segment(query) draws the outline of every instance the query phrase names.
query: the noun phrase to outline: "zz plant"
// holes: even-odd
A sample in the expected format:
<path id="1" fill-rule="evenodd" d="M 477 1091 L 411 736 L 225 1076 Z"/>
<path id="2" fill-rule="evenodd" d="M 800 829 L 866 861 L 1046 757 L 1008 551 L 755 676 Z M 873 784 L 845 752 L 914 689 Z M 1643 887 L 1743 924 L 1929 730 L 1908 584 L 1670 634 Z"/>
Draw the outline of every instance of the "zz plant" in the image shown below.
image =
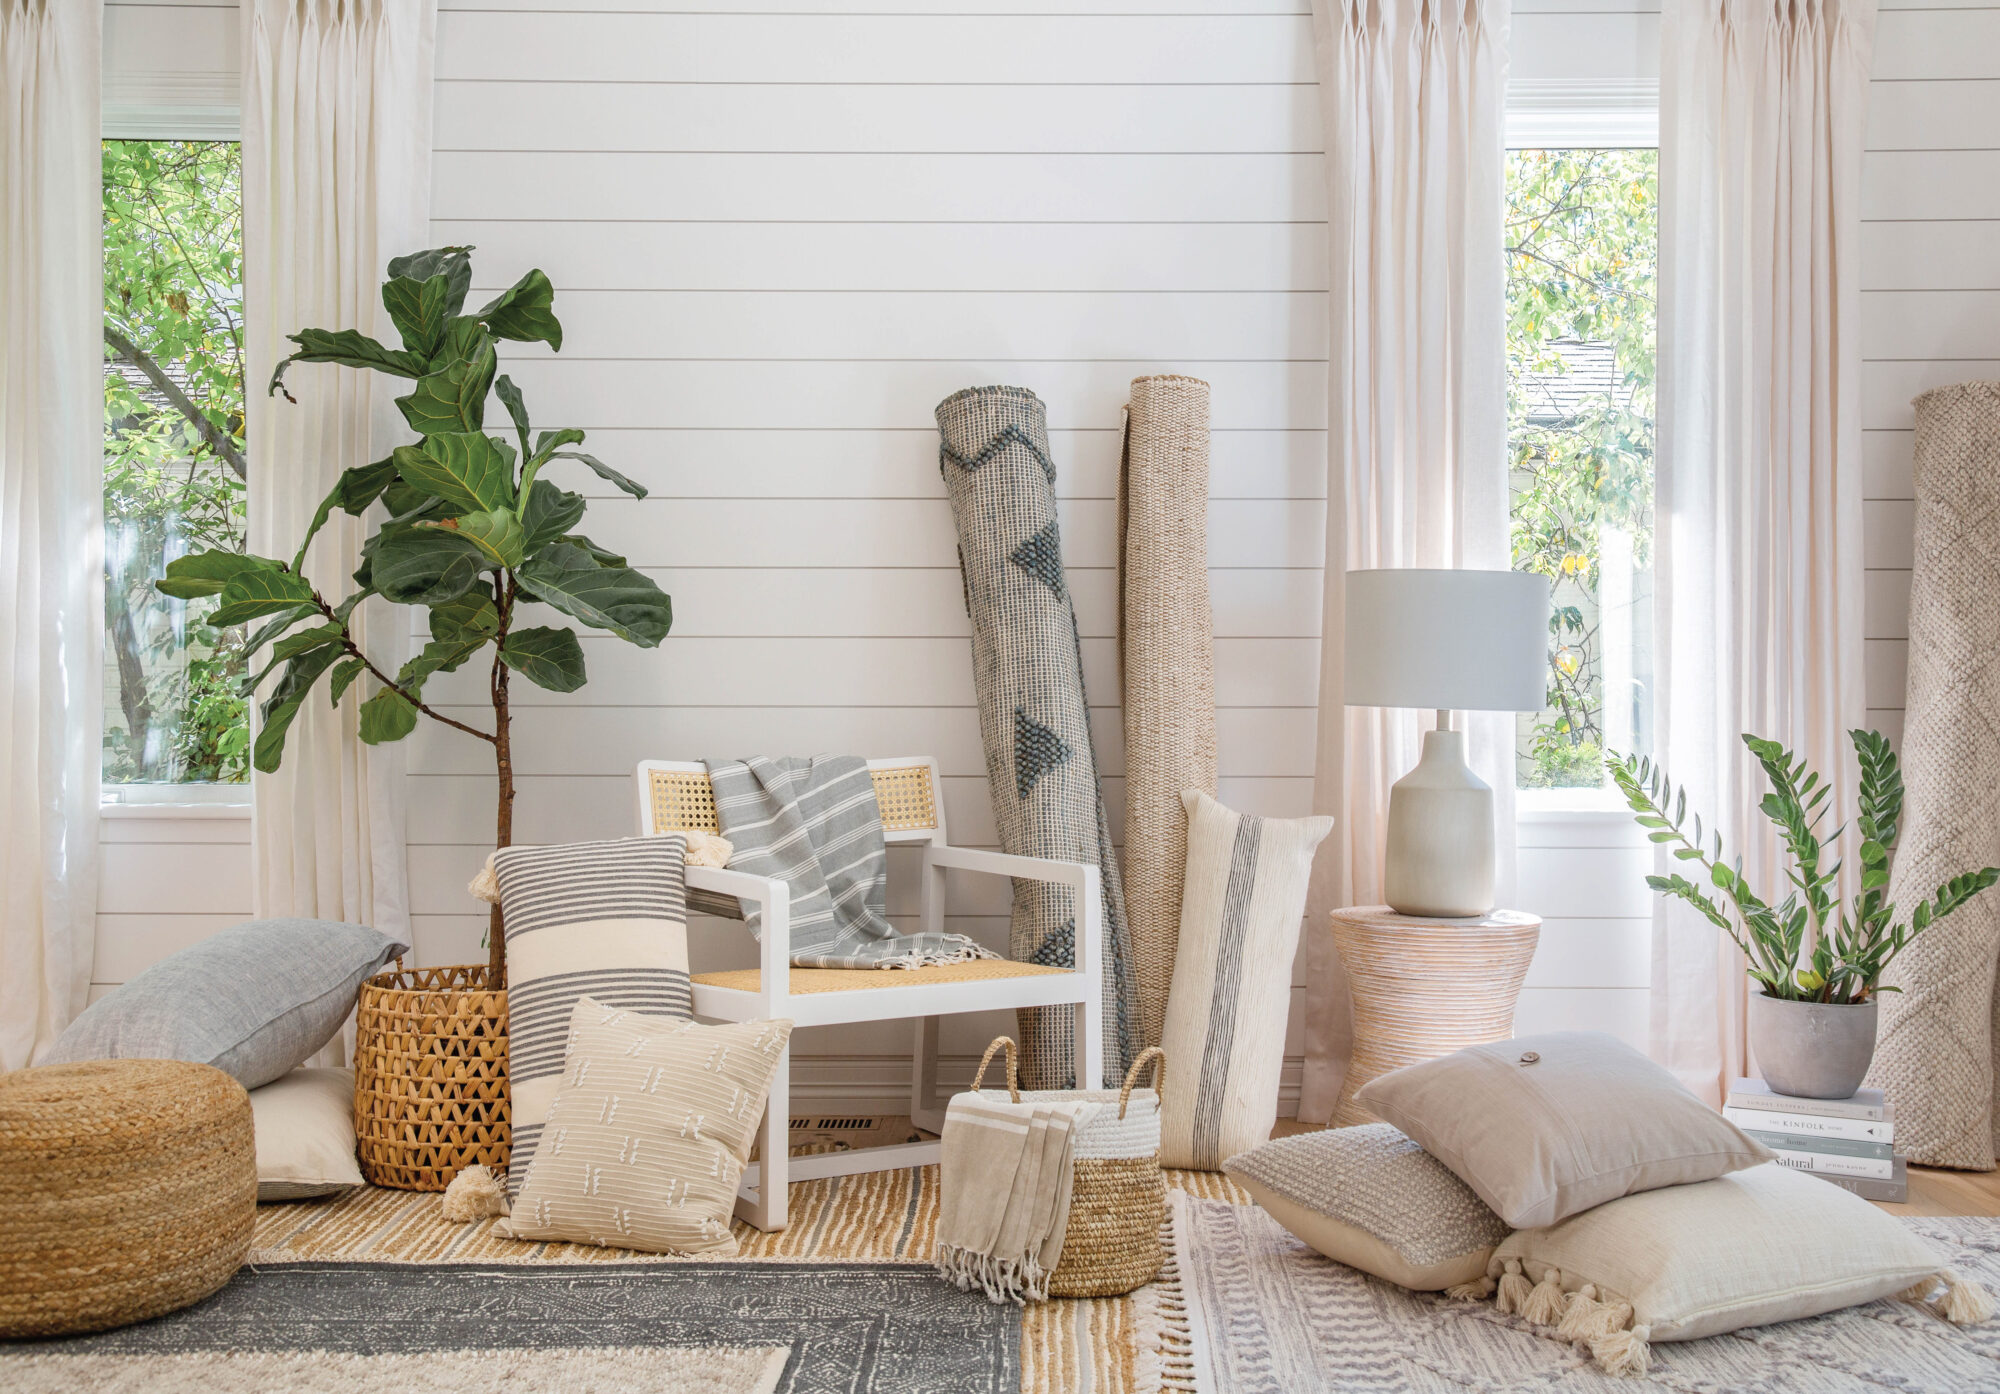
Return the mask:
<path id="1" fill-rule="evenodd" d="M 1759 896 L 1742 873 L 1741 860 L 1725 862 L 1721 834 L 1710 828 L 1705 840 L 1701 817 L 1694 814 L 1689 836 L 1685 793 L 1649 760 L 1633 756 L 1607 759 L 1607 768 L 1650 839 L 1702 872 L 1700 882 L 1680 873 L 1647 876 L 1648 886 L 1694 907 L 1736 943 L 1765 996 L 1803 1002 L 1857 1005 L 1876 993 L 1898 990 L 1879 981 L 1890 962 L 1916 937 L 2000 880 L 2000 869 L 1990 867 L 1953 876 L 1904 916 L 1888 897 L 1891 866 L 1903 809 L 1904 787 L 1897 757 L 1880 733 L 1855 729 L 1849 733 L 1860 764 L 1859 809 L 1853 825 L 1858 840 L 1859 890 L 1849 903 L 1834 899 L 1842 862 L 1828 858 L 1848 827 L 1844 825 L 1821 837 L 1831 787 L 1778 742 L 1745 734 L 1741 740 L 1759 762 L 1771 787 L 1759 807 L 1778 829 L 1791 860 L 1789 893 L 1776 906 Z"/>
<path id="2" fill-rule="evenodd" d="M 290 561 L 212 549 L 172 561 L 156 587 L 170 597 L 218 597 L 208 623 L 220 629 L 261 619 L 246 648 L 252 656 L 269 645 L 268 661 L 243 684 L 246 696 L 277 672 L 263 703 L 251 760 L 260 772 L 279 769 L 289 727 L 322 676 L 334 707 L 360 682 L 359 737 L 371 745 L 401 740 L 426 716 L 492 746 L 498 779 L 496 846 L 511 844 L 514 783 L 508 684 L 514 673 L 549 691 L 572 692 L 586 683 L 585 655 L 574 628 L 522 622 L 536 603 L 643 647 L 656 647 L 672 626 L 671 600 L 652 580 L 578 531 L 586 500 L 543 477 L 558 461 L 578 462 L 635 499 L 647 490 L 592 456 L 575 449 L 585 432 L 569 427 L 532 434 L 521 392 L 497 367 L 496 341 L 544 342 L 559 352 L 563 338 L 548 277 L 535 269 L 475 313 L 463 312 L 472 274 L 468 247 L 446 247 L 391 260 L 381 297 L 403 347 L 392 349 L 355 330 L 305 329 L 290 337 L 298 350 L 276 367 L 268 391 L 278 393 L 291 363 L 326 363 L 381 372 L 414 383 L 396 403 L 419 438 L 378 461 L 348 469 L 320 505 Z M 388 515 L 365 545 L 348 594 L 334 601 L 303 572 L 308 546 L 336 507 L 358 517 L 379 500 Z M 428 610 L 429 642 L 391 676 L 365 653 L 351 628 L 355 608 L 369 595 Z M 425 685 L 435 674 L 454 672 L 489 648 L 490 731 L 459 721 L 425 702 Z M 488 395 L 497 396 L 513 425 L 513 439 L 485 430 Z M 490 983 L 503 981 L 498 907 L 489 934 Z"/>

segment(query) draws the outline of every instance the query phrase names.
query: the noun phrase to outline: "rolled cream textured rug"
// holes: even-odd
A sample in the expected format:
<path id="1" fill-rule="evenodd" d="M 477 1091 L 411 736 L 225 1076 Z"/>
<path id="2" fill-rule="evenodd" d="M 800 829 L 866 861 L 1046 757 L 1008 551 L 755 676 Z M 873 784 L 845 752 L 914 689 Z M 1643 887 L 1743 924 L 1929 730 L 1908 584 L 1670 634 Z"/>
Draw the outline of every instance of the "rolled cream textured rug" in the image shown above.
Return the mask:
<path id="1" fill-rule="evenodd" d="M 1105 1073 L 1120 1079 L 1136 1052 L 1137 1005 L 1122 887 L 1108 829 L 1088 720 L 1077 627 L 1061 556 L 1053 461 L 1048 450 L 1045 406 L 1030 390 L 1012 387 L 971 388 L 947 398 L 935 410 L 941 437 L 940 464 L 958 535 L 965 598 L 971 622 L 975 684 L 992 802 L 1002 847 L 1009 853 L 1093 864 L 1102 872 Z M 1076 911 L 1066 887 L 1015 880 L 1011 936 L 1012 958 L 1049 965 L 1073 965 Z M 1100 1081 L 1074 1082 L 1073 1013 L 1062 1007 L 1020 1013 L 1024 1088 L 1098 1087 Z"/>
<path id="2" fill-rule="evenodd" d="M 1914 476 L 1917 500 L 1905 725 L 1900 750 L 1907 783 L 1907 801 L 1889 895 L 1904 917 L 1951 876 L 2000 863 L 2000 383 L 1966 383 L 1928 391 L 1915 400 Z M 1914 1163 L 1979 1170 L 1994 1170 L 1996 1114 L 1996 964 L 2000 964 L 2000 898 L 1989 891 L 1917 937 L 1892 963 L 1884 981 L 1902 991 L 1882 994 L 1880 1036 L 1868 1083 L 1884 1090 L 1896 1109 L 1898 1150 Z"/>
<path id="3" fill-rule="evenodd" d="M 1119 479 L 1119 629 L 1125 746 L 1124 877 L 1139 1016 L 1137 1046 L 1160 1044 L 1178 941 L 1188 824 L 1181 797 L 1186 790 L 1216 793 L 1217 765 L 1212 616 L 1207 571 L 1206 529 L 1209 473 L 1209 385 L 1196 378 L 1164 374 L 1132 380 Z"/>

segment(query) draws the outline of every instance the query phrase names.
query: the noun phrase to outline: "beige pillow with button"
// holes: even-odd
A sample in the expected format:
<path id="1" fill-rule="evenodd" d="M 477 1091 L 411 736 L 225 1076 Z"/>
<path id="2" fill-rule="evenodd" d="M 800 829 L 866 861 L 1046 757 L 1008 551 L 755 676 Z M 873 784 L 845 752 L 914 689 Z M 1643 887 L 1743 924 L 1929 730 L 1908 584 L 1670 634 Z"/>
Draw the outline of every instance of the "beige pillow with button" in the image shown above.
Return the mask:
<path id="1" fill-rule="evenodd" d="M 1696 1097 L 1667 1071 L 1618 1039 L 1603 1033 L 1566 1031 L 1475 1046 L 1376 1078 L 1356 1094 L 1360 1105 L 1408 1135 L 1459 1177 L 1515 1230 L 1544 1227 L 1619 1197 L 1662 1187 L 1709 1180 L 1771 1160 L 1773 1155 Z"/>

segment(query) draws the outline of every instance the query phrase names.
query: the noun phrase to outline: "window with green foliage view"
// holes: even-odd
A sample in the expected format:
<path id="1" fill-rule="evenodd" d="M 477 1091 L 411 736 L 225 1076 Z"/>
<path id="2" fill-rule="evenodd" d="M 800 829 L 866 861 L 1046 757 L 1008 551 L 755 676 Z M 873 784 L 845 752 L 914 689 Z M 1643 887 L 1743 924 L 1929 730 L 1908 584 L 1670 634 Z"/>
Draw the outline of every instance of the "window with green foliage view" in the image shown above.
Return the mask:
<path id="1" fill-rule="evenodd" d="M 213 631 L 202 622 L 216 600 L 176 601 L 156 592 L 152 583 L 172 558 L 209 548 L 244 549 L 246 516 L 241 249 L 240 147 L 234 142 L 110 139 L 103 144 L 106 628 L 103 776 L 107 783 L 237 782 L 247 777 L 248 731 L 241 630 Z"/>
<path id="2" fill-rule="evenodd" d="M 1651 636 L 1658 152 L 1652 149 L 1514 149 L 1508 156 L 1506 224 L 1511 532 L 1513 566 L 1549 577 L 1553 587 L 1545 709 L 1519 718 L 1516 783 L 1523 788 L 1600 788 L 1605 782 L 1603 753 L 1651 750 Z"/>

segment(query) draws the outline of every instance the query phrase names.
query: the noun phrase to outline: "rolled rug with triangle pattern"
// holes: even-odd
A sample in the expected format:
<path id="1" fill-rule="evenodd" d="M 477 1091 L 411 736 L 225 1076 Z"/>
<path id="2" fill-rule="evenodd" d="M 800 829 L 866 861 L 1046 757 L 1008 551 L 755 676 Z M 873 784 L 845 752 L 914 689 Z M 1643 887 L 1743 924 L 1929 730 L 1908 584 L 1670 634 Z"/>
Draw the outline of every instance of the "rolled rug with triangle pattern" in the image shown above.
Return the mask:
<path id="1" fill-rule="evenodd" d="M 1106 1074 L 1121 1079 L 1136 1051 L 1137 1006 L 1123 893 L 1109 834 L 1088 720 L 1077 627 L 1062 561 L 1052 456 L 1048 450 L 1045 406 L 1030 390 L 987 386 L 956 393 L 939 404 L 940 464 L 957 531 L 965 600 L 971 623 L 975 684 L 993 809 L 1004 852 L 1093 864 L 1100 870 L 1103 901 L 1103 998 Z M 1011 921 L 1012 958 L 1052 965 L 1073 965 L 1076 915 L 1068 887 L 1015 880 Z M 1066 1008 L 1021 1011 L 1022 1086 L 1037 1089 L 1100 1086 L 1073 1079 L 1073 1016 Z"/>

